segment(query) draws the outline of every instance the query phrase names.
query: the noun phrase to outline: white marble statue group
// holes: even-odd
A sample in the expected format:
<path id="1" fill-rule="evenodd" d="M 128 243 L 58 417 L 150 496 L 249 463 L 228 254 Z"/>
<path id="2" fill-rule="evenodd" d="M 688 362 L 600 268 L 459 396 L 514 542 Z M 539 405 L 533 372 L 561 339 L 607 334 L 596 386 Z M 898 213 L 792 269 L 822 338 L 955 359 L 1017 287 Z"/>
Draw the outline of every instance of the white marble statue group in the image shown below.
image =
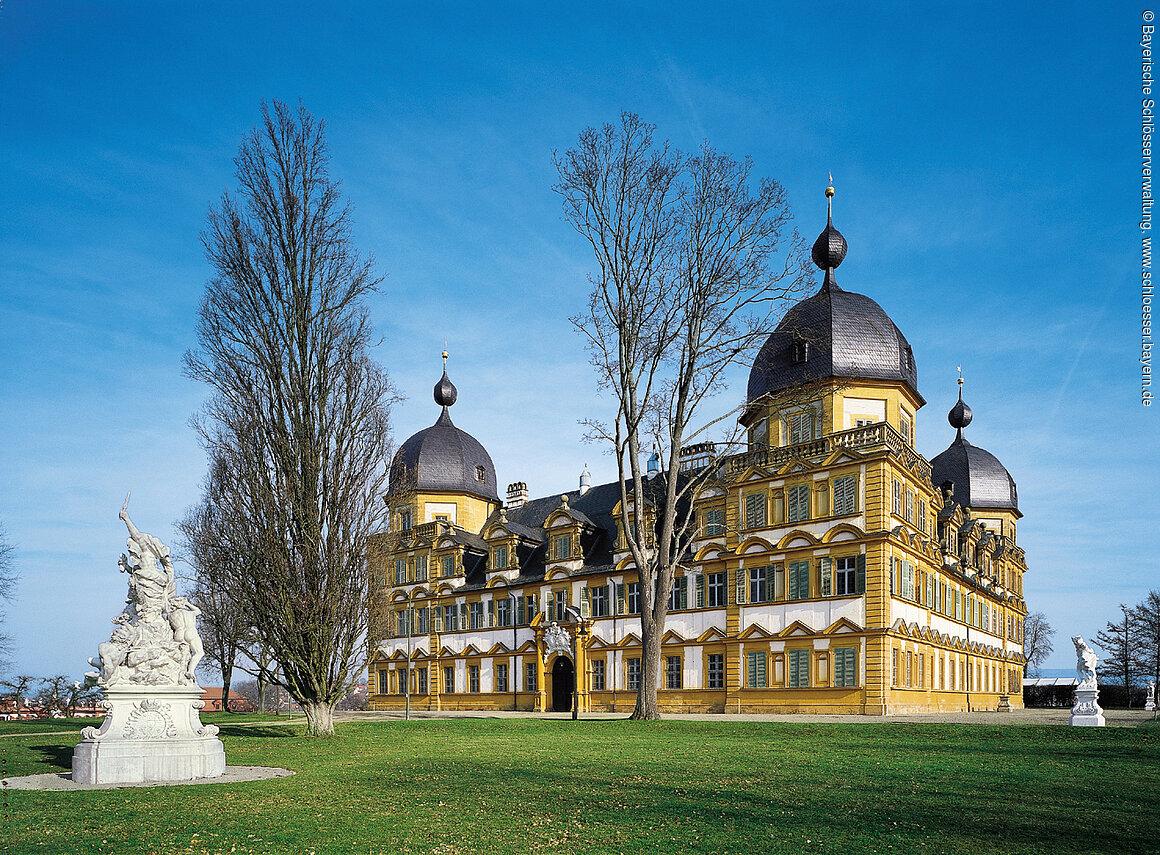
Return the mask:
<path id="1" fill-rule="evenodd" d="M 128 528 L 127 555 L 123 553 L 118 561 L 121 571 L 129 575 L 129 591 L 124 610 L 112 620 L 115 625 L 110 640 L 98 645 L 98 655 L 88 661 L 97 671 L 85 675 L 105 688 L 123 685 L 165 686 L 170 685 L 196 685 L 195 670 L 204 653 L 195 620 L 201 611 L 187 599 L 176 595 L 174 572 L 169 549 L 159 539 L 136 529 L 127 512 L 128 496 L 119 514 Z"/>

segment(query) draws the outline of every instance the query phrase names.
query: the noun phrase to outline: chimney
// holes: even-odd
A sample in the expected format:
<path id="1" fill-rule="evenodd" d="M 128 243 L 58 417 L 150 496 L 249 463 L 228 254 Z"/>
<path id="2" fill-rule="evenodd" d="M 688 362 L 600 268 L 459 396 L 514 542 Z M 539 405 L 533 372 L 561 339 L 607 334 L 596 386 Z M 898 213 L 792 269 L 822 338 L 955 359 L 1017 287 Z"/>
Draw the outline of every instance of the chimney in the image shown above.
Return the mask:
<path id="1" fill-rule="evenodd" d="M 507 488 L 507 496 L 506 507 L 511 508 L 516 508 L 526 504 L 528 497 L 528 491 L 526 482 L 519 481 L 509 484 Z"/>

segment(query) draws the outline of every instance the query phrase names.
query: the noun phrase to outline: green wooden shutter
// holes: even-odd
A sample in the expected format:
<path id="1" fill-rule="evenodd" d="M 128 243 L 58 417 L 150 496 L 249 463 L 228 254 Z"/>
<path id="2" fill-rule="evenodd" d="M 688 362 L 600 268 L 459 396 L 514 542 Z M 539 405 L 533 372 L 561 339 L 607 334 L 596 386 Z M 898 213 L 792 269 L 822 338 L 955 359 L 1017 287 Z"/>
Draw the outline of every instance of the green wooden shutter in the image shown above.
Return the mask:
<path id="1" fill-rule="evenodd" d="M 492 598 L 488 603 L 487 626 L 493 629 L 496 625 L 496 601 Z"/>
<path id="2" fill-rule="evenodd" d="M 738 568 L 735 572 L 735 602 L 738 604 L 744 604 L 746 601 L 746 594 L 747 574 L 745 568 Z"/>
<path id="3" fill-rule="evenodd" d="M 825 597 L 832 596 L 833 587 L 832 580 L 832 559 L 828 557 L 824 557 L 819 560 L 820 588 L 820 596 Z"/>
<path id="4" fill-rule="evenodd" d="M 695 578 L 695 608 L 700 609 L 705 608 L 705 578 L 703 574 L 698 574 Z"/>
<path id="5" fill-rule="evenodd" d="M 438 607 L 434 607 L 431 611 L 431 620 L 433 632 L 438 633 L 442 632 L 442 609 Z"/>
<path id="6" fill-rule="evenodd" d="M 580 608 L 580 614 L 582 618 L 587 618 L 590 614 L 590 589 L 586 586 L 582 586 L 580 590 L 580 600 L 579 604 Z"/>
<path id="7" fill-rule="evenodd" d="M 757 670 L 756 661 L 757 654 L 754 652 L 748 652 L 748 687 L 756 687 Z"/>
<path id="8" fill-rule="evenodd" d="M 626 611 L 626 588 L 624 583 L 618 583 L 616 586 L 616 614 L 624 614 Z"/>
<path id="9" fill-rule="evenodd" d="M 459 606 L 459 627 L 462 629 L 466 629 L 470 627 L 468 615 L 468 605 L 462 602 Z"/>
<path id="10" fill-rule="evenodd" d="M 859 554 L 856 559 L 856 592 L 860 594 L 865 592 L 866 562 L 866 556 L 863 554 Z"/>

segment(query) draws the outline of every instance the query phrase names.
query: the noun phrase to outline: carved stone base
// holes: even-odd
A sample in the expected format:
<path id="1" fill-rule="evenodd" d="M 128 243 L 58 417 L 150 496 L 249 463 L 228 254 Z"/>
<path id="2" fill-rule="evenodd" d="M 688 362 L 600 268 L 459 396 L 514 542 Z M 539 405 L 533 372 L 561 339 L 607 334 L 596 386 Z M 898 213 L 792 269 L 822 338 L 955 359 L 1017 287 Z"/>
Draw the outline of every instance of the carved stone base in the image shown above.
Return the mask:
<path id="1" fill-rule="evenodd" d="M 1069 724 L 1075 726 L 1106 726 L 1102 708 L 1098 704 L 1098 686 L 1081 686 L 1076 688 L 1076 702 L 1071 711 Z"/>
<path id="2" fill-rule="evenodd" d="M 226 768 L 224 748 L 215 725 L 202 725 L 199 714 L 202 690 L 196 686 L 122 686 L 106 689 L 106 700 L 101 703 L 109 711 L 100 729 L 90 727 L 81 732 L 84 737 L 74 751 L 72 780 L 81 784 L 154 782 L 219 777 Z"/>
<path id="3" fill-rule="evenodd" d="M 997 708 L 997 712 L 1008 712 L 1012 711 L 1009 695 L 1001 694 L 999 700 Z"/>
<path id="4" fill-rule="evenodd" d="M 1155 711 L 1156 709 L 1155 701 L 1151 698 L 1147 698 L 1144 709 L 1147 711 Z"/>

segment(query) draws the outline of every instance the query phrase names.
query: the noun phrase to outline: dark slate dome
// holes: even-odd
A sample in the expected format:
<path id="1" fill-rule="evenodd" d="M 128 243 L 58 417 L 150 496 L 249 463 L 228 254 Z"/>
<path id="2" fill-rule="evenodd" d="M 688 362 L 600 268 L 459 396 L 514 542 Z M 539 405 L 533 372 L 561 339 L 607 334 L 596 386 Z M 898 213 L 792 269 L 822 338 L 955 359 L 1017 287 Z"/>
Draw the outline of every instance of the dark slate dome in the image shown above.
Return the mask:
<path id="1" fill-rule="evenodd" d="M 953 485 L 953 499 L 959 505 L 973 509 L 995 509 L 1010 510 L 1020 517 L 1016 484 L 1009 472 L 996 457 L 984 449 L 972 445 L 963 438 L 962 429 L 971 421 L 971 411 L 962 400 L 960 391 L 960 399 L 948 415 L 948 420 L 956 429 L 956 438 L 948 448 L 931 460 L 932 482 L 936 487 L 950 481 Z"/>
<path id="2" fill-rule="evenodd" d="M 406 490 L 453 492 L 463 493 L 498 502 L 497 484 L 493 462 L 484 447 L 473 437 L 453 424 L 448 410 L 457 398 L 457 391 L 444 370 L 443 376 L 434 389 L 435 402 L 443 407 L 436 424 L 413 435 L 402 444 L 391 465 L 389 493 L 400 493 Z"/>
<path id="3" fill-rule="evenodd" d="M 916 366 L 909 343 L 883 309 L 871 298 L 838 288 L 833 272 L 846 255 L 846 242 L 828 217 L 827 225 L 813 246 L 814 262 L 825 271 L 823 285 L 817 293 L 792 307 L 763 345 L 750 372 L 746 398 L 751 404 L 767 394 L 775 394 L 804 383 L 832 378 L 898 381 L 909 387 L 921 404 L 926 403 L 918 391 Z"/>

